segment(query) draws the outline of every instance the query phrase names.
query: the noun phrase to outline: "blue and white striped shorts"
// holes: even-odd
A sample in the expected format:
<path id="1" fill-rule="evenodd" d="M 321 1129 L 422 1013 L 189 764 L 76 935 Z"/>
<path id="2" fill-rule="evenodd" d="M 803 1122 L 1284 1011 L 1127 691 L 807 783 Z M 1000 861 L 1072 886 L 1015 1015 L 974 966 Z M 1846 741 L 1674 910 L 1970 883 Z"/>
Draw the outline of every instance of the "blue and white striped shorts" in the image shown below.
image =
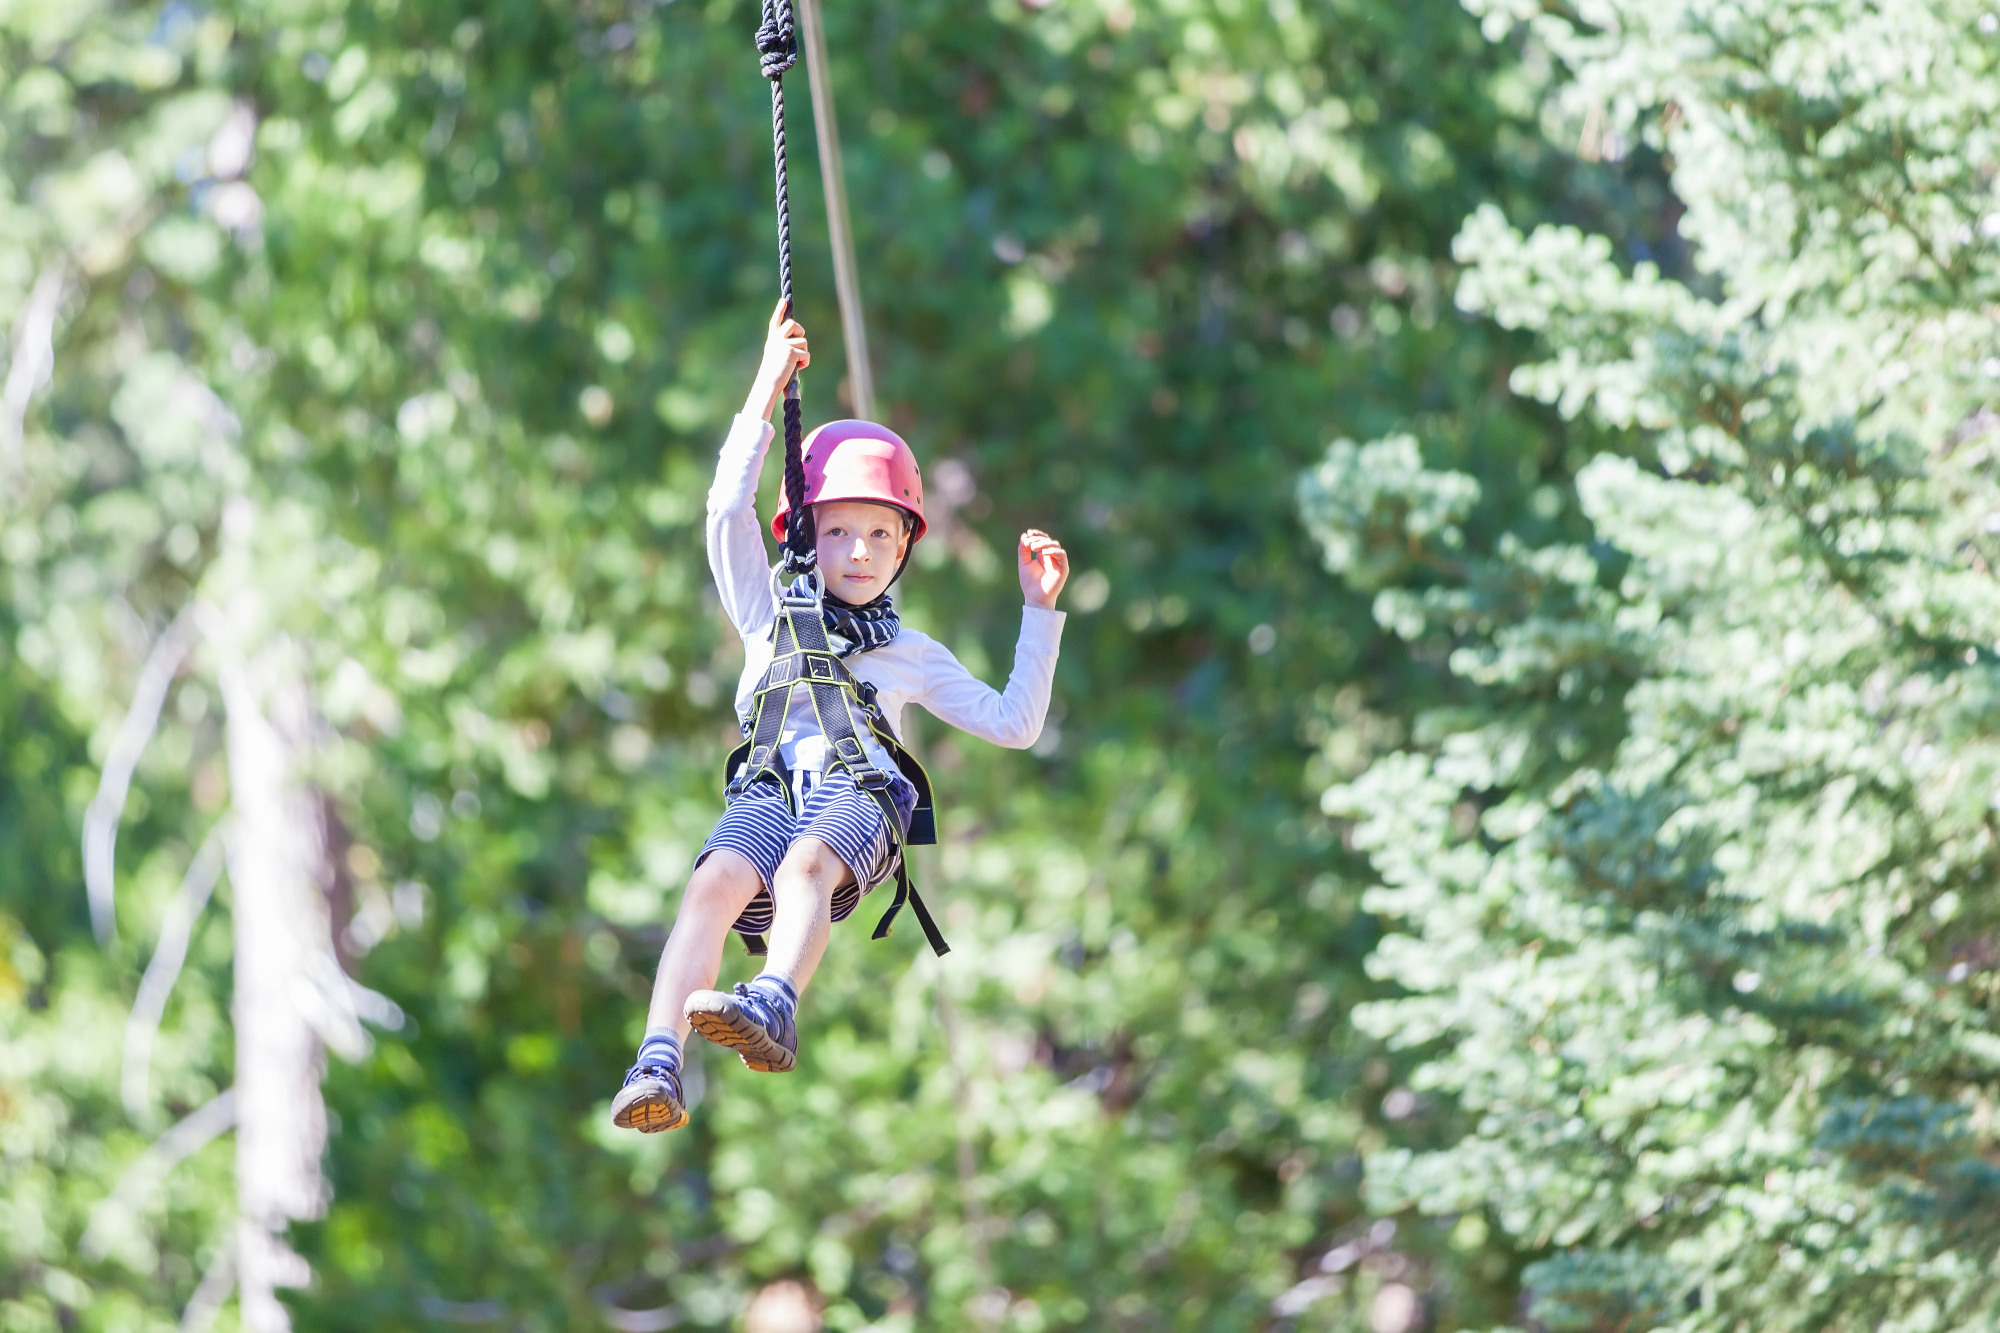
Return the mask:
<path id="1" fill-rule="evenodd" d="M 826 775 L 798 774 L 806 789 L 797 816 L 792 813 L 782 786 L 768 775 L 731 800 L 694 864 L 698 867 L 714 849 L 727 848 L 745 857 L 758 870 L 763 887 L 734 923 L 733 930 L 758 935 L 769 933 L 776 912 L 771 886 L 778 867 L 794 842 L 809 835 L 825 842 L 854 874 L 854 880 L 834 892 L 831 920 L 841 922 L 854 912 L 862 896 L 893 875 L 897 862 L 884 813 L 876 801 L 856 786 L 851 774 L 839 768 Z M 899 775 L 891 780 L 890 795 L 906 832 L 916 801 L 916 789 Z"/>

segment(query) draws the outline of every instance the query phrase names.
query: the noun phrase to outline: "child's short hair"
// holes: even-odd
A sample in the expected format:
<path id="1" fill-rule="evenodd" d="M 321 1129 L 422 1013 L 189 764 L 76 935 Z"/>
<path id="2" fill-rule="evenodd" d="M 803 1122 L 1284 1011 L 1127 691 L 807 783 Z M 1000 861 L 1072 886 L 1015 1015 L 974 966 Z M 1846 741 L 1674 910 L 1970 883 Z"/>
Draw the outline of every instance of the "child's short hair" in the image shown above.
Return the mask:
<path id="1" fill-rule="evenodd" d="M 871 501 L 865 503 L 877 504 L 894 509 L 901 518 L 903 534 L 907 536 L 915 531 L 918 519 L 915 513 L 902 505 L 891 504 L 885 501 Z M 807 508 L 816 511 L 822 502 L 816 502 Z"/>

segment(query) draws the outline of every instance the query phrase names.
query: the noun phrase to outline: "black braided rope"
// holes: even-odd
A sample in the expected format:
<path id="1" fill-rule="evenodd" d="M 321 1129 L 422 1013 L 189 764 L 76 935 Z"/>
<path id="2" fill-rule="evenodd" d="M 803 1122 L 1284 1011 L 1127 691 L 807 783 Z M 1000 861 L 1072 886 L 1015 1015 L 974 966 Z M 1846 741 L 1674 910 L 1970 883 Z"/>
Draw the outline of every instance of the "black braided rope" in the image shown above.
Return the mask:
<path id="1" fill-rule="evenodd" d="M 760 58 L 760 73 L 768 80 L 776 82 L 795 64 L 798 55 L 793 14 L 789 0 L 764 0 L 756 40 Z"/>
<path id="2" fill-rule="evenodd" d="M 760 73 L 770 82 L 774 154 L 775 193 L 780 291 L 788 319 L 792 314 L 793 289 L 785 107 L 782 78 L 799 58 L 791 0 L 764 0 L 756 41 L 760 59 Z M 784 484 L 790 504 L 784 565 L 788 571 L 801 572 L 813 566 L 816 553 L 810 513 L 803 501 L 806 492 L 802 453 L 802 409 L 796 372 L 786 386 L 784 402 Z"/>

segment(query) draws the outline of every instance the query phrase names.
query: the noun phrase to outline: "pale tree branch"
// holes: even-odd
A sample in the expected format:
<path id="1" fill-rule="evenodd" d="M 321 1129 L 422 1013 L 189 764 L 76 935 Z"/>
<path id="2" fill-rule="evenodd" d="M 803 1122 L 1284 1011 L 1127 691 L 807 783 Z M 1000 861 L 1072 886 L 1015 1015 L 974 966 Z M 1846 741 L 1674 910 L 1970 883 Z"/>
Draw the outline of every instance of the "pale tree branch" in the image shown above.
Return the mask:
<path id="1" fill-rule="evenodd" d="M 114 854 L 117 831 L 135 769 L 156 728 L 168 690 L 179 667 L 200 636 L 193 607 L 184 609 L 156 640 L 140 672 L 131 705 L 115 735 L 101 775 L 98 790 L 85 812 L 83 839 L 84 873 L 94 932 L 100 946 L 109 947 L 116 939 Z"/>
<path id="2" fill-rule="evenodd" d="M 224 865 L 226 818 L 213 826 L 188 867 L 178 892 L 167 909 L 156 948 L 144 974 L 126 1024 L 120 1092 L 127 1110 L 134 1120 L 143 1122 L 151 1116 L 149 1081 L 153 1044 L 167 1004 L 183 967 L 195 923 L 208 902 Z"/>
<path id="3" fill-rule="evenodd" d="M 180 1333 L 207 1333 L 235 1285 L 240 1224 L 232 1223 L 184 1310 L 179 1327 Z"/>
<path id="4" fill-rule="evenodd" d="M 225 1090 L 167 1130 L 129 1166 L 109 1196 L 94 1208 L 79 1249 L 91 1261 L 101 1260 L 108 1252 L 119 1224 L 132 1217 L 180 1162 L 200 1150 L 236 1124 L 237 1112 L 235 1090 Z"/>
<path id="5" fill-rule="evenodd" d="M 68 266 L 57 260 L 42 270 L 18 315 L 11 340 L 11 359 L 4 386 L 0 388 L 0 468 L 8 479 L 18 476 L 22 467 L 26 412 L 35 392 L 52 379 L 54 364 L 53 338 L 55 322 L 68 286 Z"/>

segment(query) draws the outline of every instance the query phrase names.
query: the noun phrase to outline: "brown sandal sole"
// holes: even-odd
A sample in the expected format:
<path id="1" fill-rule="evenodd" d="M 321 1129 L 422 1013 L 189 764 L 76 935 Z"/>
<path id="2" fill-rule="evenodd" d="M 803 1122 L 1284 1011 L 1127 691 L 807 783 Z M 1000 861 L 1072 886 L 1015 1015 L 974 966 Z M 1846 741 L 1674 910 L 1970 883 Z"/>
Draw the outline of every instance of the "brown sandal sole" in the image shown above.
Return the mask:
<path id="1" fill-rule="evenodd" d="M 676 1129 L 687 1124 L 690 1118 L 684 1107 L 665 1093 L 663 1086 L 657 1083 L 640 1083 L 622 1089 L 612 1104 L 612 1118 L 615 1126 L 645 1133 L 655 1133 Z"/>
<path id="2" fill-rule="evenodd" d="M 733 997 L 720 992 L 711 992 L 713 999 L 704 1001 L 698 996 L 690 999 L 685 1014 L 694 1030 L 710 1042 L 735 1051 L 747 1067 L 757 1072 L 791 1072 L 796 1066 L 796 1054 L 773 1041 L 764 1030 L 742 1014 Z"/>

